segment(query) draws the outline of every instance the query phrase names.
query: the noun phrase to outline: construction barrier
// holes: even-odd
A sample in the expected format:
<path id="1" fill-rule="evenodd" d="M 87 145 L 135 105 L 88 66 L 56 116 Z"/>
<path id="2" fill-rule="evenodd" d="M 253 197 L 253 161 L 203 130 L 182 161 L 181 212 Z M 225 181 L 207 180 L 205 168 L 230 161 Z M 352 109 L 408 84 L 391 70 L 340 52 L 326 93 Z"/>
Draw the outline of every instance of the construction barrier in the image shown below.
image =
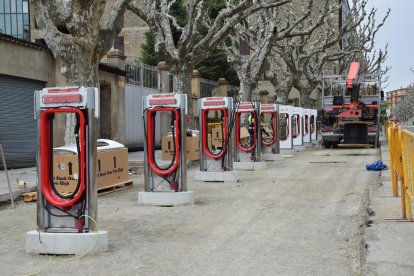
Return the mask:
<path id="1" fill-rule="evenodd" d="M 414 132 L 397 125 L 393 122 L 388 122 L 388 132 L 387 130 L 390 156 L 390 166 L 392 182 L 392 191 L 394 196 L 398 196 L 398 186 L 400 184 L 402 209 L 402 218 L 405 219 L 413 220 L 411 204 L 411 200 L 414 200 L 414 168 L 413 164 L 414 156 Z"/>

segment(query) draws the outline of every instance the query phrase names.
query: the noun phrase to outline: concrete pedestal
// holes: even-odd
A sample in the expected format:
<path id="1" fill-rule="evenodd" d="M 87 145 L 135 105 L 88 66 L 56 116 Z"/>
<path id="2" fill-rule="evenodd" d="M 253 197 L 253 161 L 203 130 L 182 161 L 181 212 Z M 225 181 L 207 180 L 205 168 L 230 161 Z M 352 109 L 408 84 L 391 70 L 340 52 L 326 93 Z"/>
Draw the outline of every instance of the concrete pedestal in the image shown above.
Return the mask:
<path id="1" fill-rule="evenodd" d="M 187 191 L 185 192 L 139 192 L 138 197 L 138 203 L 142 205 L 167 206 L 188 205 L 195 204 L 195 200 L 193 191 Z"/>
<path id="2" fill-rule="evenodd" d="M 263 154 L 263 159 L 266 161 L 272 161 L 283 160 L 283 155 L 281 154 L 273 154 L 269 153 L 271 154 Z"/>
<path id="3" fill-rule="evenodd" d="M 40 232 L 36 230 L 27 232 L 26 237 L 26 252 L 29 253 L 43 254 L 60 255 L 79 255 L 88 252 L 88 254 L 95 254 L 108 251 L 108 238 L 107 231 L 92 232 L 86 233 L 56 233 Z"/>
<path id="4" fill-rule="evenodd" d="M 266 163 L 264 162 L 233 162 L 233 170 L 234 170 L 253 171 L 266 169 Z"/>
<path id="5" fill-rule="evenodd" d="M 282 156 L 287 155 L 295 155 L 297 151 L 295 151 L 297 150 L 293 148 L 291 149 L 282 149 L 281 148 L 280 153 Z"/>
<path id="6" fill-rule="evenodd" d="M 215 172 L 196 171 L 195 174 L 195 179 L 200 181 L 209 182 L 229 182 L 233 183 L 239 181 L 239 177 L 237 175 L 234 171 L 216 172 Z"/>

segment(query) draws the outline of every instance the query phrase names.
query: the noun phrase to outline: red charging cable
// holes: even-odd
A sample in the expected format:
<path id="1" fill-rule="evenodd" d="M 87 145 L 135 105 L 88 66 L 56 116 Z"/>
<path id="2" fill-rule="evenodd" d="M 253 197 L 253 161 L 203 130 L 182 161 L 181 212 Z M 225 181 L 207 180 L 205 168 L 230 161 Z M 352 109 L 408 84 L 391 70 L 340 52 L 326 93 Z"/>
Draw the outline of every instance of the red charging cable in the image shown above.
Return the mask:
<path id="1" fill-rule="evenodd" d="M 147 116 L 147 127 L 148 125 L 147 134 L 148 137 L 147 142 L 147 148 L 148 162 L 153 172 L 159 175 L 164 176 L 170 175 L 172 173 L 176 170 L 180 162 L 180 116 L 179 112 L 176 108 L 168 107 L 157 107 L 148 111 Z M 154 134 L 155 124 L 155 116 L 154 116 L 156 112 L 171 112 L 175 117 L 175 137 L 172 138 L 175 139 L 175 149 L 174 164 L 168 169 L 164 170 L 159 168 L 155 163 L 154 156 L 153 154 L 155 150 L 154 140 L 155 140 Z"/>
<path id="2" fill-rule="evenodd" d="M 227 127 L 228 110 L 224 108 L 214 108 L 210 109 L 204 109 L 202 113 L 202 117 L 203 123 L 202 127 L 204 128 L 202 132 L 203 133 L 202 140 L 202 145 L 204 153 L 209 157 L 213 159 L 217 160 L 223 157 L 223 156 L 226 151 L 227 141 L 227 131 L 228 125 Z M 223 111 L 223 120 L 224 122 L 222 128 L 223 126 L 223 130 L 222 145 L 223 147 L 221 152 L 220 153 L 216 155 L 211 153 L 208 147 L 208 142 L 207 140 L 208 134 L 207 130 L 208 114 L 209 111 Z"/>
<path id="3" fill-rule="evenodd" d="M 273 132 L 273 136 L 271 141 L 270 142 L 266 142 L 266 141 L 262 139 L 262 143 L 266 146 L 268 147 L 272 145 L 276 142 L 276 138 L 277 134 L 276 135 L 277 128 L 276 124 L 277 120 L 277 113 L 275 112 L 271 112 L 273 116 L 272 120 L 273 130 L 274 130 Z"/>
<path id="4" fill-rule="evenodd" d="M 85 131 L 86 121 L 83 112 L 76 108 L 51 108 L 42 112 L 40 116 L 40 162 L 41 188 L 42 194 L 49 203 L 54 206 L 64 208 L 70 207 L 77 203 L 80 200 L 84 193 L 86 184 L 85 185 L 86 151 L 86 135 Z M 63 198 L 56 194 L 53 190 L 51 181 L 50 168 L 54 164 L 50 164 L 50 155 L 54 153 L 50 151 L 50 136 L 49 115 L 52 115 L 56 113 L 74 113 L 79 115 L 80 121 L 80 151 L 78 155 L 80 154 L 80 160 L 79 169 L 80 179 L 79 188 L 76 194 L 71 198 Z"/>
<path id="5" fill-rule="evenodd" d="M 249 146 L 251 147 L 246 148 L 241 145 L 240 136 L 240 117 L 242 113 L 252 113 L 250 112 L 237 112 L 236 116 L 236 143 L 238 148 L 242 151 L 249 153 L 255 149 L 257 142 L 257 117 L 256 112 L 253 112 L 253 118 L 254 126 L 253 124 L 254 130 L 253 145 Z"/>

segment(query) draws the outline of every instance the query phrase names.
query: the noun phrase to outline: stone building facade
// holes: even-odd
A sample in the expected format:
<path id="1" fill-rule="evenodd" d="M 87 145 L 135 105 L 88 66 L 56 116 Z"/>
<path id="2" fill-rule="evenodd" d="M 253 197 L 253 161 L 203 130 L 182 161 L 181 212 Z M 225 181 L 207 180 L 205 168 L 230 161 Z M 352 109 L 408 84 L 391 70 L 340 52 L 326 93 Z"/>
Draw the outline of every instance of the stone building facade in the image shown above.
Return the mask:
<path id="1" fill-rule="evenodd" d="M 392 110 L 401 100 L 404 96 L 405 96 L 411 91 L 410 88 L 402 88 L 390 91 L 387 92 L 387 100 L 388 108 Z"/>

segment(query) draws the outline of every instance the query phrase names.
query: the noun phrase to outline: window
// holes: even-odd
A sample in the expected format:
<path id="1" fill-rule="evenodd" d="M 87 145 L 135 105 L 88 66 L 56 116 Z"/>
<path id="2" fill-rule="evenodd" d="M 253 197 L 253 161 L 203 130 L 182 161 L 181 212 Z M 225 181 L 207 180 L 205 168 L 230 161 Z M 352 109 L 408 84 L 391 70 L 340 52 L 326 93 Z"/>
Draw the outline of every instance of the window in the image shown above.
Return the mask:
<path id="1" fill-rule="evenodd" d="M 250 55 L 250 47 L 248 41 L 241 39 L 240 40 L 240 55 Z"/>
<path id="2" fill-rule="evenodd" d="M 0 32 L 22 39 L 29 40 L 31 39 L 30 34 L 29 9 L 29 5 L 28 0 L 0 0 Z"/>
<path id="3" fill-rule="evenodd" d="M 119 36 L 115 38 L 114 44 L 114 48 L 121 51 L 123 55 L 124 53 L 124 36 Z"/>

